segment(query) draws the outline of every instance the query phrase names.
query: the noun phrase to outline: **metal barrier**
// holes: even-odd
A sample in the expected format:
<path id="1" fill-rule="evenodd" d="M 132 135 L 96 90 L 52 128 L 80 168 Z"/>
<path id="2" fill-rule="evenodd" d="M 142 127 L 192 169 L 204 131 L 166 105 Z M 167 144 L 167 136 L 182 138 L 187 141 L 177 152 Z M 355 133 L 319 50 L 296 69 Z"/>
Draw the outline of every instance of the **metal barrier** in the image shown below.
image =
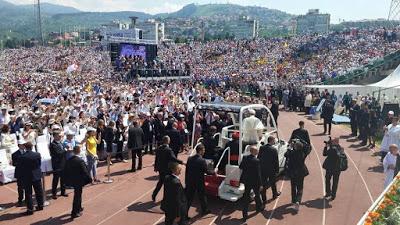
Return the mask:
<path id="1" fill-rule="evenodd" d="M 214 171 L 217 172 L 218 170 L 219 165 L 221 164 L 222 160 L 223 159 L 225 154 L 226 154 L 227 151 L 228 153 L 228 162 L 230 162 L 230 147 L 227 147 L 223 152 L 218 162 L 215 167 Z"/>

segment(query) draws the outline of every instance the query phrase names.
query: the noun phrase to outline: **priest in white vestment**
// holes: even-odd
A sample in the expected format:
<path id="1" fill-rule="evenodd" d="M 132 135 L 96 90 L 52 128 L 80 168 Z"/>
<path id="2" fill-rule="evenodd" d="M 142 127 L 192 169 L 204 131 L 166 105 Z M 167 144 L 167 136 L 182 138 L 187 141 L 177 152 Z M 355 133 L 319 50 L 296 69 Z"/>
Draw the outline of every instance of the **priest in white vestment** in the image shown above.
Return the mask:
<path id="1" fill-rule="evenodd" d="M 386 188 L 392 181 L 395 175 L 394 173 L 396 164 L 396 161 L 399 153 L 398 151 L 398 147 L 396 144 L 392 144 L 389 148 L 389 152 L 385 157 L 383 161 L 383 164 L 385 176 L 384 188 Z"/>

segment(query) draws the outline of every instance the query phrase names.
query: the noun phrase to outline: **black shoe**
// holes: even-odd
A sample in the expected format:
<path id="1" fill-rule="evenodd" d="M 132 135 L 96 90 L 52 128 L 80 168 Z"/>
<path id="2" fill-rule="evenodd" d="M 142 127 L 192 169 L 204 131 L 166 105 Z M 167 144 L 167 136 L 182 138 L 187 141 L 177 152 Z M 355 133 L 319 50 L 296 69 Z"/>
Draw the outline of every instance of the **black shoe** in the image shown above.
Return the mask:
<path id="1" fill-rule="evenodd" d="M 211 210 L 208 209 L 204 211 L 200 214 L 203 216 L 204 216 L 211 213 Z"/>
<path id="2" fill-rule="evenodd" d="M 367 145 L 367 142 L 361 142 L 361 146 L 363 146 Z"/>
<path id="3" fill-rule="evenodd" d="M 277 199 L 277 196 L 278 198 L 281 194 L 281 192 L 277 192 L 274 196 L 273 194 L 273 199 Z"/>
<path id="4" fill-rule="evenodd" d="M 73 213 L 75 214 L 71 214 L 71 217 L 72 219 L 77 218 L 82 216 L 82 213 Z"/>
<path id="5" fill-rule="evenodd" d="M 138 170 L 142 170 L 142 167 L 141 166 L 136 169 Z"/>
<path id="6" fill-rule="evenodd" d="M 61 195 L 61 196 L 66 197 L 68 197 L 68 194 L 64 193 L 62 194 Z"/>
<path id="7" fill-rule="evenodd" d="M 265 206 L 261 206 L 263 207 L 257 209 L 256 211 L 257 213 L 262 212 L 265 210 Z"/>
<path id="8" fill-rule="evenodd" d="M 34 211 L 32 210 L 28 210 L 28 212 L 27 210 L 25 214 L 28 215 L 33 215 L 34 213 Z"/>
<path id="9" fill-rule="evenodd" d="M 17 206 L 18 207 L 23 207 L 24 206 L 24 202 L 22 201 L 18 201 Z"/>
<path id="10" fill-rule="evenodd" d="M 152 201 L 155 202 L 156 202 L 156 196 L 154 195 L 152 195 Z"/>
<path id="11" fill-rule="evenodd" d="M 332 201 L 335 200 L 336 196 L 331 196 L 332 197 L 328 200 Z"/>
<path id="12" fill-rule="evenodd" d="M 42 211 L 43 210 L 43 206 L 37 206 L 36 209 L 36 211 Z"/>
<path id="13" fill-rule="evenodd" d="M 84 210 L 83 206 L 82 208 L 81 206 L 80 212 L 83 212 Z"/>
<path id="14" fill-rule="evenodd" d="M 132 172 L 136 172 L 136 169 L 132 169 L 127 172 L 129 172 L 134 173 Z"/>
<path id="15" fill-rule="evenodd" d="M 57 196 L 56 195 L 52 195 L 52 199 L 56 200 L 57 198 Z"/>

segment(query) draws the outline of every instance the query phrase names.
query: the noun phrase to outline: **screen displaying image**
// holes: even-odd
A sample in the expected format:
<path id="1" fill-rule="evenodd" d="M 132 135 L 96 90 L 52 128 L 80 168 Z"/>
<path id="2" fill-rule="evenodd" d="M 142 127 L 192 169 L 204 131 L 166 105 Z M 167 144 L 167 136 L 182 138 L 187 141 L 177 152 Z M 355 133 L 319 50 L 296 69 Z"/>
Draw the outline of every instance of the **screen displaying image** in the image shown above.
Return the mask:
<path id="1" fill-rule="evenodd" d="M 128 56 L 139 56 L 143 58 L 144 59 L 146 59 L 146 47 L 141 45 L 123 44 L 121 44 L 121 47 L 120 56 L 130 57 Z"/>

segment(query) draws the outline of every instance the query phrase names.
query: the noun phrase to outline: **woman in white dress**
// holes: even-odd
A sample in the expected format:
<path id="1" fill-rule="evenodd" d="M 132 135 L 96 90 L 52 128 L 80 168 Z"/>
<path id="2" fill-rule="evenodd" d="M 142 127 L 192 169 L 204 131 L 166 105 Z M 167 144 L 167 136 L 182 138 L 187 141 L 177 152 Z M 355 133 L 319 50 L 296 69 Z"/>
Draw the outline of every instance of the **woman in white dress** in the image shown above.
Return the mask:
<path id="1" fill-rule="evenodd" d="M 385 176 L 384 188 L 386 188 L 392 181 L 395 175 L 394 173 L 396 164 L 396 161 L 399 154 L 398 150 L 398 146 L 396 144 L 392 144 L 391 146 L 390 144 L 389 151 L 390 151 L 385 157 L 383 161 L 384 172 L 386 177 Z"/>
<path id="2" fill-rule="evenodd" d="M 398 123 L 398 119 L 397 117 L 393 117 L 392 119 L 392 123 L 383 129 L 385 129 L 385 134 L 382 141 L 381 147 L 382 161 L 383 159 L 389 151 L 389 146 L 393 144 L 395 144 L 398 146 L 399 146 L 400 140 L 400 126 Z"/>

